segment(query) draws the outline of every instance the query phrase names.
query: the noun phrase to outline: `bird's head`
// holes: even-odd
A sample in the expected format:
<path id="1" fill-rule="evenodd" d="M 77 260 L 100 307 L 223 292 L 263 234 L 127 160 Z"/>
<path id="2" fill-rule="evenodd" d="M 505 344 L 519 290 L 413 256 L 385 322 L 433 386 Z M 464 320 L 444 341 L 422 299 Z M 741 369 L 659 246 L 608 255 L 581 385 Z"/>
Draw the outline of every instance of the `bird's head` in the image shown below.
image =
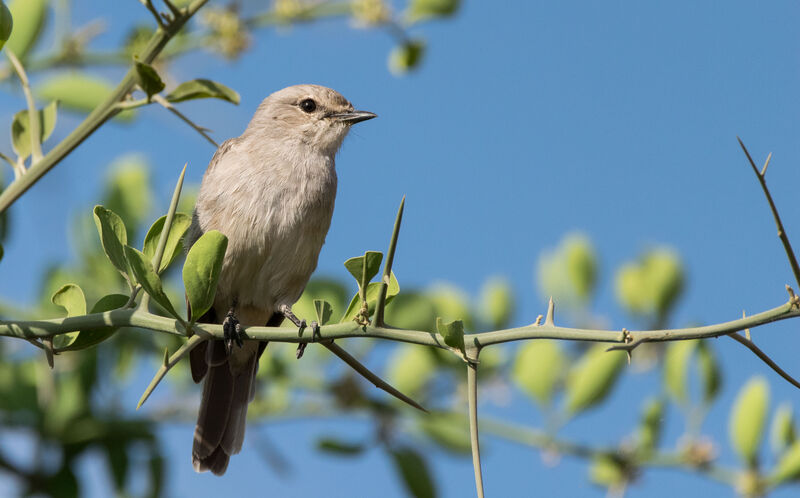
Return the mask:
<path id="1" fill-rule="evenodd" d="M 248 128 L 271 139 L 286 141 L 295 141 L 317 149 L 327 154 L 335 154 L 353 124 L 376 117 L 374 113 L 355 110 L 352 104 L 339 93 L 323 86 L 305 84 L 287 87 L 272 94 L 263 100 Z"/>

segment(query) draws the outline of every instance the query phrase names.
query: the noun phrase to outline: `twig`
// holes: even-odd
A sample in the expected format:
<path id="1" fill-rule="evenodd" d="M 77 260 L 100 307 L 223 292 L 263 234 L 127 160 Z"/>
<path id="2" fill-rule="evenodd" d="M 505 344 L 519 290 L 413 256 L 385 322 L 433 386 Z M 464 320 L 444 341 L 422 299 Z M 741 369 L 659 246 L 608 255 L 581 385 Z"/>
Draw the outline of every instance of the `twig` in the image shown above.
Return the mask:
<path id="1" fill-rule="evenodd" d="M 168 350 L 165 350 L 164 360 L 162 365 L 159 369 L 149 385 L 142 395 L 137 405 L 137 410 L 140 408 L 170 369 L 195 347 L 201 342 L 209 338 L 204 335 L 200 335 L 196 334 L 191 337 L 171 356 L 168 355 Z"/>
<path id="2" fill-rule="evenodd" d="M 43 156 L 40 142 L 41 138 L 41 124 L 39 120 L 39 115 L 31 90 L 28 78 L 23 66 L 14 53 L 6 46 L 6 55 L 13 66 L 20 80 L 23 92 L 25 96 L 28 110 L 30 142 L 31 147 L 32 165 L 41 160 Z"/>
<path id="3" fill-rule="evenodd" d="M 478 498 L 484 498 L 484 491 L 481 464 L 478 427 L 477 404 L 477 371 L 478 365 L 477 361 L 468 361 L 467 366 L 467 386 L 468 408 L 470 435 L 470 440 L 476 489 Z"/>
<path id="4" fill-rule="evenodd" d="M 168 101 L 163 97 L 157 94 L 152 96 L 152 100 L 156 102 L 177 116 L 204 137 L 208 141 L 218 149 L 219 144 L 216 142 L 206 133 L 207 129 L 196 124 L 183 114 Z"/>
<path id="5" fill-rule="evenodd" d="M 389 283 L 390 283 L 393 261 L 398 240 L 400 227 L 404 210 L 405 196 L 403 196 L 397 214 L 391 237 L 383 272 L 382 283 L 376 307 L 375 324 L 380 327 L 385 325 L 384 319 L 385 305 Z"/>
<path id="6" fill-rule="evenodd" d="M 773 370 L 788 382 L 794 386 L 800 389 L 800 383 L 791 376 L 775 363 L 772 359 L 750 340 L 736 333 L 727 335 L 749 349 Z"/>
<path id="7" fill-rule="evenodd" d="M 161 17 L 161 15 L 153 5 L 151 0 L 140 0 L 140 2 L 148 9 L 155 19 L 160 28 L 166 28 L 166 27 Z"/>
<path id="8" fill-rule="evenodd" d="M 783 225 L 776 206 L 766 183 L 765 174 L 771 155 L 767 159 L 760 173 L 759 170 L 741 139 L 736 137 L 761 185 L 762 189 L 771 209 L 778 232 L 778 235 L 782 243 L 798 286 L 800 286 L 800 265 L 799 265 Z"/>
<path id="9" fill-rule="evenodd" d="M 427 413 L 427 410 L 415 401 L 392 386 L 370 370 L 345 350 L 338 345 L 331 341 L 322 342 L 323 347 L 324 346 L 350 366 L 358 373 L 371 382 L 376 386 L 400 400 L 417 409 Z"/>

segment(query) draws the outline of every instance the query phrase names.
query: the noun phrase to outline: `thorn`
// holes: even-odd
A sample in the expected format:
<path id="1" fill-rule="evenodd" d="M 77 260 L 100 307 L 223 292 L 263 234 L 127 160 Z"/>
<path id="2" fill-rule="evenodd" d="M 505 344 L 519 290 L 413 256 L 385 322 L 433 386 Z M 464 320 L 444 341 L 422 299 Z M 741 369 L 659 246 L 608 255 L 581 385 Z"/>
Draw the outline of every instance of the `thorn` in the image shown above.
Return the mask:
<path id="1" fill-rule="evenodd" d="M 42 343 L 44 347 L 45 352 L 48 365 L 52 371 L 54 367 L 54 355 L 53 338 L 49 337 L 43 340 Z"/>
<path id="2" fill-rule="evenodd" d="M 169 361 L 169 355 L 168 348 L 165 348 L 164 356 L 163 361 L 163 365 L 164 367 L 168 367 Z"/>
<path id="3" fill-rule="evenodd" d="M 767 170 L 767 168 L 770 162 L 772 153 L 770 152 L 767 157 L 760 174 L 761 174 L 762 178 L 766 176 L 765 175 Z"/>
<path id="4" fill-rule="evenodd" d="M 747 328 L 743 331 L 745 331 L 745 335 L 747 340 L 750 341 L 751 339 L 750 329 L 748 328 Z M 746 318 L 746 314 L 744 310 L 743 309 L 742 315 L 742 319 Z"/>
<path id="5" fill-rule="evenodd" d="M 790 296 L 790 302 L 792 306 L 796 308 L 800 308 L 800 297 L 797 296 L 792 288 L 787 284 L 786 289 Z"/>
<path id="6" fill-rule="evenodd" d="M 534 323 L 535 326 L 540 326 L 544 317 L 540 314 L 541 315 L 538 315 Z"/>
<path id="7" fill-rule="evenodd" d="M 626 344 L 630 344 L 633 340 L 633 338 L 629 331 L 625 328 L 622 329 L 623 336 L 623 340 Z M 626 350 L 627 362 L 629 366 L 631 364 L 632 356 L 632 352 L 631 348 Z"/>
<path id="8" fill-rule="evenodd" d="M 546 314 L 545 323 L 543 323 L 547 326 L 554 326 L 554 302 L 552 297 L 550 297 L 548 305 L 547 316 Z"/>

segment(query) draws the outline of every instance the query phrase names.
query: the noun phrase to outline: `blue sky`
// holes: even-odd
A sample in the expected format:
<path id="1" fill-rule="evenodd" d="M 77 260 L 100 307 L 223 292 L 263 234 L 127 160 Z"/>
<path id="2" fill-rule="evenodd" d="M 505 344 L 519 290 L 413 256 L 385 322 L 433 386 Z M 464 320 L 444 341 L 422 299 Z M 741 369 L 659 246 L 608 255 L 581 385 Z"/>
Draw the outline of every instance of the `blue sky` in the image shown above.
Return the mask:
<path id="1" fill-rule="evenodd" d="M 544 309 L 546 299 L 537 292 L 533 273 L 539 253 L 576 228 L 590 235 L 601 258 L 601 286 L 592 310 L 616 329 L 631 325 L 612 296 L 613 269 L 654 245 L 668 244 L 682 255 L 688 271 L 688 289 L 678 308 L 675 324 L 724 321 L 782 304 L 791 276 L 764 199 L 735 139 L 740 135 L 758 162 L 773 151 L 768 179 L 790 235 L 800 236 L 800 213 L 795 202 L 800 173 L 800 64 L 800 7 L 792 1 L 757 2 L 483 2 L 466 0 L 456 19 L 424 24 L 411 31 L 427 38 L 428 52 L 420 70 L 403 78 L 390 75 L 385 62 L 394 41 L 383 32 L 351 29 L 345 20 L 258 33 L 251 50 L 234 64 L 201 53 L 186 58 L 173 69 L 177 80 L 206 76 L 233 87 L 243 96 L 239 107 L 213 102 L 188 102 L 182 109 L 221 140 L 240 134 L 262 97 L 294 83 L 318 83 L 338 89 L 360 109 L 376 112 L 380 118 L 358 126 L 347 140 L 338 158 L 339 190 L 333 224 L 319 262 L 318 274 L 345 277 L 342 261 L 367 249 L 384 250 L 400 197 L 407 195 L 406 214 L 394 269 L 403 287 L 423 287 L 435 282 L 452 282 L 475 295 L 486 278 L 500 274 L 511 280 L 519 302 L 514 324 L 531 323 Z M 131 150 L 143 152 L 153 165 L 156 188 L 166 199 L 182 164 L 188 161 L 187 181 L 198 183 L 213 151 L 211 146 L 172 116 L 155 107 L 146 109 L 132 126 L 106 125 L 13 207 L 13 231 L 0 272 L 0 294 L 23 303 L 34 298 L 44 262 L 60 261 L 69 243 L 67 221 L 74 212 L 88 213 L 101 192 L 96 178 L 113 159 Z M 389 462 L 378 454 L 351 460 L 324 457 L 313 451 L 313 440 L 327 429 L 365 431 L 361 423 L 301 421 L 247 429 L 262 432 L 290 457 L 296 472 L 281 478 L 267 468 L 248 444 L 222 479 L 192 473 L 190 462 L 191 426 L 171 425 L 162 430 L 171 459 L 170 496 L 269 491 L 276 496 L 404 496 Z M 567 458 L 551 469 L 534 451 L 498 441 L 486 443 L 485 479 L 488 496 L 604 496 L 587 483 L 584 464 Z M 723 463 L 734 463 L 727 442 L 727 412 L 739 385 L 754 373 L 770 379 L 773 404 L 799 396 L 742 347 L 723 339 L 715 342 L 726 375 L 724 390 L 704 429 L 723 444 Z M 564 434 L 580 439 L 610 443 L 629 431 L 614 421 L 636 419 L 639 400 L 659 389 L 656 375 L 626 376 L 608 407 L 573 422 Z M 650 471 L 631 491 L 631 496 L 726 494 L 725 488 L 684 473 Z M 75 24 L 101 15 L 110 21 L 98 45 L 116 42 L 130 19 L 149 20 L 138 2 L 76 2 Z M 797 325 L 784 322 L 753 331 L 758 344 L 796 375 Z M 471 496 L 473 487 L 470 461 L 433 452 L 441 497 Z M 487 413 L 523 423 L 540 418 L 531 406 L 516 398 L 508 407 L 485 406 Z M 0 95 L 0 111 L 5 122 L 22 106 L 19 96 Z M 682 430 L 676 413 L 671 413 L 666 440 L 673 442 Z M 66 117 L 59 122 L 55 138 L 62 137 L 79 121 Z"/>

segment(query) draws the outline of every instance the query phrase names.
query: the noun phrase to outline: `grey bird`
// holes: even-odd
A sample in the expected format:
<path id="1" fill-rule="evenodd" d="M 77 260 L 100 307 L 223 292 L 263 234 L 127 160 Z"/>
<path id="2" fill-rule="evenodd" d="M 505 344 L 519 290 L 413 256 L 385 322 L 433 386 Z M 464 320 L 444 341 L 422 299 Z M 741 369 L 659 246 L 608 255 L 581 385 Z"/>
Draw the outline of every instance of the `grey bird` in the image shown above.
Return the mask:
<path id="1" fill-rule="evenodd" d="M 276 92 L 264 99 L 242 136 L 224 142 L 214 155 L 204 175 L 186 241 L 189 248 L 205 231 L 218 230 L 229 240 L 212 309 L 197 321 L 222 324 L 226 339 L 206 341 L 190 352 L 191 371 L 195 383 L 205 379 L 192 450 L 193 467 L 199 472 L 208 471 L 221 476 L 225 473 L 230 457 L 242 449 L 248 404 L 254 395 L 257 364 L 267 342 L 242 341 L 242 326 L 279 326 L 286 317 L 301 328 L 306 326 L 291 311 L 314 270 L 331 221 L 337 185 L 334 159 L 352 124 L 376 117 L 373 113 L 355 110 L 349 101 L 334 90 L 316 85 L 296 85 Z"/>

